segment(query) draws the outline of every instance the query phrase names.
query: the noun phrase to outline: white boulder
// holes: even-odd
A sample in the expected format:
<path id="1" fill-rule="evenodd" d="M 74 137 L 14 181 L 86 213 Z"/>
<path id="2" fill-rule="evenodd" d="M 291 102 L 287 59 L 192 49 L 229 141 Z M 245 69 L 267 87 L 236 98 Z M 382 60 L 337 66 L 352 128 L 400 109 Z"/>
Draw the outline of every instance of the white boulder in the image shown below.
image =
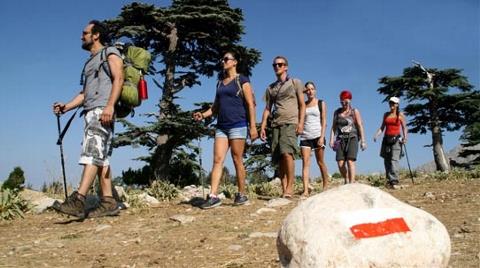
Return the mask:
<path id="1" fill-rule="evenodd" d="M 435 217 L 428 213 L 399 201 L 389 194 L 376 188 L 356 183 L 334 188 L 314 196 L 302 202 L 287 216 L 282 225 L 277 240 L 277 248 L 282 267 L 385 267 L 447 267 L 451 250 L 450 239 L 446 228 Z"/>

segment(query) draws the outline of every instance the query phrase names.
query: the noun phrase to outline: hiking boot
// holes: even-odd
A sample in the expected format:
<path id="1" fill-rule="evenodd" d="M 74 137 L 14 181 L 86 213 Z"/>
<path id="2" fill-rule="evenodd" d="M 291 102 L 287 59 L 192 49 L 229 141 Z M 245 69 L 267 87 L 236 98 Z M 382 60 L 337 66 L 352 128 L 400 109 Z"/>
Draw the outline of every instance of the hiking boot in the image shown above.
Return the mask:
<path id="1" fill-rule="evenodd" d="M 104 196 L 100 198 L 100 202 L 99 206 L 92 210 L 88 212 L 88 217 L 91 218 L 109 216 L 116 216 L 118 215 L 120 210 L 117 201 L 112 197 L 106 196 Z"/>
<path id="2" fill-rule="evenodd" d="M 397 184 L 400 182 L 396 181 L 391 181 L 387 182 L 387 183 L 386 187 L 390 189 L 400 189 L 400 186 Z"/>
<path id="3" fill-rule="evenodd" d="M 246 195 L 242 195 L 241 193 L 235 193 L 234 204 L 232 205 L 237 206 L 244 205 L 248 203 L 249 201 Z"/>
<path id="4" fill-rule="evenodd" d="M 200 208 L 204 209 L 208 209 L 216 207 L 221 205 L 222 201 L 218 197 L 210 195 L 209 195 L 204 203 L 200 205 Z"/>
<path id="5" fill-rule="evenodd" d="M 61 203 L 61 204 L 57 202 L 52 205 L 52 208 L 61 213 L 82 218 L 86 217 L 85 216 L 85 196 L 82 195 L 75 191 L 67 198 L 65 202 Z"/>

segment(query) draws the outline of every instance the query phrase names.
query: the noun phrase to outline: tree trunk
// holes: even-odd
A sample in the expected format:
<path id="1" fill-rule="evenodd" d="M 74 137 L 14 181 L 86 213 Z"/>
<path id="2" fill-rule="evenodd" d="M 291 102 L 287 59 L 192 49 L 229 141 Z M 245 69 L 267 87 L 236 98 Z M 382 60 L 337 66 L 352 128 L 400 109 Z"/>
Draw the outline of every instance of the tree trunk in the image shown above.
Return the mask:
<path id="1" fill-rule="evenodd" d="M 439 126 L 434 126 L 432 129 L 432 144 L 434 159 L 436 166 L 436 170 L 439 171 L 449 171 L 450 167 L 449 166 L 449 161 L 448 161 L 443 148 L 443 141 L 442 134 L 441 130 Z"/>
<path id="2" fill-rule="evenodd" d="M 159 105 L 160 110 L 159 113 L 159 120 L 163 120 L 167 118 L 171 118 L 175 116 L 176 112 L 175 107 L 173 104 L 173 98 L 175 71 L 175 53 L 178 39 L 177 30 L 174 24 L 170 24 L 170 34 L 167 36 L 170 42 L 168 52 L 164 55 L 165 69 L 165 79 L 162 94 Z M 170 161 L 175 146 L 170 141 L 170 136 L 166 134 L 162 134 L 157 137 L 157 147 L 151 161 L 152 166 L 156 179 L 170 179 Z"/>

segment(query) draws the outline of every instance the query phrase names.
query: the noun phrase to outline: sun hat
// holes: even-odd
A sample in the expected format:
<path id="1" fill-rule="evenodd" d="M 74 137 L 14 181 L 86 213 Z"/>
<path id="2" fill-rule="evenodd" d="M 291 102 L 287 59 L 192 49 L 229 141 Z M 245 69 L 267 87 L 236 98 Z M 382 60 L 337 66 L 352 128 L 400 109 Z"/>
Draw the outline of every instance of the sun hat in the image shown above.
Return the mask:
<path id="1" fill-rule="evenodd" d="M 394 103 L 399 104 L 399 100 L 400 101 L 398 97 L 391 97 L 389 100 L 389 102 L 393 102 Z"/>

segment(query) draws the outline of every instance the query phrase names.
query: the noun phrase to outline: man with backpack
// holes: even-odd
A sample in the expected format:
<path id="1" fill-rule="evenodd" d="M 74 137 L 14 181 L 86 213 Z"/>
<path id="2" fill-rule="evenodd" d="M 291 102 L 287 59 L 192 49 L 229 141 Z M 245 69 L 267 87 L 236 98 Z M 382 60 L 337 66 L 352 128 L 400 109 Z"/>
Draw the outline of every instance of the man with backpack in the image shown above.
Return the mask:
<path id="1" fill-rule="evenodd" d="M 265 142 L 266 138 L 267 119 L 271 116 L 272 140 L 271 148 L 272 152 L 272 162 L 278 167 L 282 184 L 283 197 L 287 198 L 291 198 L 293 194 L 294 172 L 294 162 L 295 156 L 299 155 L 299 147 L 297 141 L 297 135 L 303 133 L 305 110 L 304 94 L 303 93 L 304 88 L 302 82 L 298 79 L 288 77 L 288 60 L 282 56 L 276 56 L 272 64 L 277 80 L 268 86 L 265 95 L 266 105 L 263 113 L 260 134 L 261 139 Z"/>
<path id="2" fill-rule="evenodd" d="M 109 159 L 111 155 L 115 107 L 121 93 L 124 79 L 123 68 L 123 61 L 120 53 L 115 47 L 106 47 L 108 34 L 106 26 L 97 20 L 91 20 L 82 32 L 82 48 L 90 52 L 90 57 L 85 64 L 82 74 L 82 82 L 83 88 L 77 96 L 67 103 L 54 103 L 53 110 L 55 114 L 62 114 L 83 105 L 85 124 L 81 155 L 79 163 L 84 166 L 81 180 L 78 190 L 72 193 L 63 203 L 52 207 L 59 212 L 83 218 L 87 217 L 115 216 L 120 212 L 116 201 L 112 196 L 111 170 Z M 86 195 L 98 174 L 102 193 L 99 206 L 91 211 L 85 211 L 85 203 Z M 109 74 L 105 70 L 104 65 L 108 66 Z M 105 60 L 101 55 L 106 55 Z"/>

